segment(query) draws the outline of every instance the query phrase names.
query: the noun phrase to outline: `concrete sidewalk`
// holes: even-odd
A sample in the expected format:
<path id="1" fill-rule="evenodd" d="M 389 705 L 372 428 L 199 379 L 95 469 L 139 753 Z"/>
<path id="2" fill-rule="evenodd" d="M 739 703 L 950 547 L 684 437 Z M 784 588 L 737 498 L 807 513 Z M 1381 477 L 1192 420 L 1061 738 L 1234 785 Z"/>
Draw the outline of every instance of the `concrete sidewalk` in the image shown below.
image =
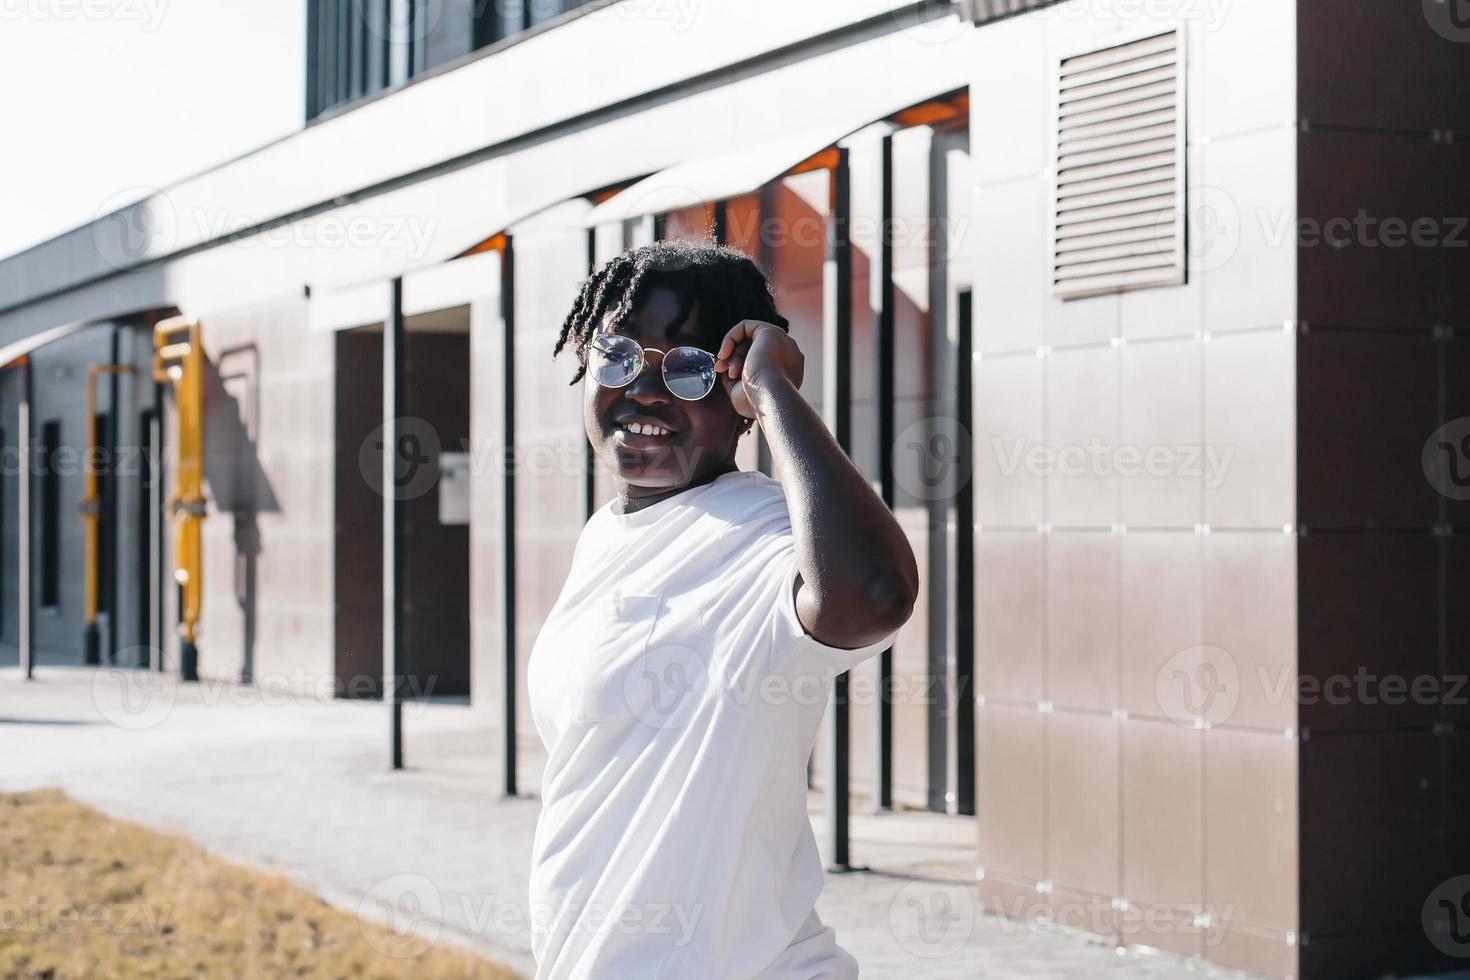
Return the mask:
<path id="1" fill-rule="evenodd" d="M 498 736 L 463 704 L 409 705 L 405 722 L 407 771 L 387 770 L 387 712 L 376 703 L 325 701 L 285 692 L 213 684 L 181 685 L 131 672 L 41 669 L 30 683 L 10 669 L 0 670 L 0 790 L 56 786 L 112 815 L 187 836 L 217 854 L 243 864 L 284 874 L 334 904 L 432 939 L 469 946 L 531 975 L 533 968 L 526 903 L 529 852 L 538 806 L 536 799 L 499 797 Z M 830 875 L 818 911 L 862 964 L 865 977 L 923 978 L 1240 977 L 1207 964 L 1119 952 L 1087 935 L 983 914 L 974 884 L 973 819 L 925 813 L 853 814 L 853 860 L 873 870 Z M 540 770 L 539 747 L 523 750 L 526 790 L 534 793 Z M 823 815 L 813 812 L 820 840 Z"/>

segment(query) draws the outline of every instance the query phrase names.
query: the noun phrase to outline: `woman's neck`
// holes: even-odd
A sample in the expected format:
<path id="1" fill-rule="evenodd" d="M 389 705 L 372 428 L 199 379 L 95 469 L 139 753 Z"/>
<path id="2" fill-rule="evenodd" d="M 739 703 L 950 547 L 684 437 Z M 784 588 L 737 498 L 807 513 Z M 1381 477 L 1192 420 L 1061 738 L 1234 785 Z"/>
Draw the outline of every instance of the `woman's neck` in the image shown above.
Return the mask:
<path id="1" fill-rule="evenodd" d="M 738 465 L 731 459 L 722 467 L 695 477 L 688 483 L 681 486 L 653 488 L 641 487 L 622 481 L 618 481 L 613 509 L 613 513 L 620 515 L 632 514 L 677 494 L 709 483 L 726 473 L 738 471 Z"/>

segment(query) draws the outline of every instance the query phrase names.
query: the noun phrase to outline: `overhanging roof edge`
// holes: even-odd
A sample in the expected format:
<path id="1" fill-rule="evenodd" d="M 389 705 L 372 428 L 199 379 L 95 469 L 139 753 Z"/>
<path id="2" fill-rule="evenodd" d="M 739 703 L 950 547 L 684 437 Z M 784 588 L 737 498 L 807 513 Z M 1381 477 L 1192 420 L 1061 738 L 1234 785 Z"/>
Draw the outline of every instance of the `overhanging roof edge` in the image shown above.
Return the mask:
<path id="1" fill-rule="evenodd" d="M 908 109 L 925 103 L 910 99 L 879 112 L 869 106 L 856 108 L 839 121 L 674 164 L 634 184 L 592 209 L 583 221 L 585 228 L 703 204 L 751 193 L 854 134 L 891 118 Z M 936 93 L 938 99 L 954 93 Z"/>
<path id="2" fill-rule="evenodd" d="M 17 362 L 43 347 L 92 327 L 127 320 L 145 314 L 158 311 L 150 309 L 129 312 L 125 314 L 93 318 L 70 322 L 35 333 L 0 348 L 0 371 L 14 366 Z"/>
<path id="3" fill-rule="evenodd" d="M 473 254 L 477 247 L 498 235 L 509 233 L 516 225 L 560 206 L 583 198 L 582 194 L 559 192 L 554 198 L 518 209 L 507 211 L 505 217 L 492 217 L 487 221 L 475 223 L 481 230 L 457 238 L 452 231 L 447 234 L 455 240 L 456 245 L 429 249 L 425 256 L 415 261 L 386 269 L 351 280 L 339 280 L 313 284 L 313 288 L 322 288 L 332 291 L 349 290 L 408 275 Z M 487 236 L 482 229 L 487 226 L 497 229 Z"/>

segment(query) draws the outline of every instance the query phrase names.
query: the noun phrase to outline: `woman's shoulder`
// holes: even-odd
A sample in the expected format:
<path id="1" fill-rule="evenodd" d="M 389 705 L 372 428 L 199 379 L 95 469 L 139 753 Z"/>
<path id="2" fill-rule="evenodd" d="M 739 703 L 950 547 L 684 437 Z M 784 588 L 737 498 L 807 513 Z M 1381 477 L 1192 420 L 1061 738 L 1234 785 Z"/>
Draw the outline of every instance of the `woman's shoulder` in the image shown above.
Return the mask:
<path id="1" fill-rule="evenodd" d="M 720 480 L 718 489 L 705 500 L 706 512 L 728 528 L 757 527 L 774 523 L 789 523 L 789 514 L 784 490 L 780 482 L 760 471 L 744 470 L 728 474 Z"/>
<path id="2" fill-rule="evenodd" d="M 782 484 L 772 477 L 758 470 L 736 470 L 723 475 L 716 483 L 717 492 L 711 495 L 712 499 L 750 505 L 769 504 L 778 501 L 784 504 L 785 498 Z"/>

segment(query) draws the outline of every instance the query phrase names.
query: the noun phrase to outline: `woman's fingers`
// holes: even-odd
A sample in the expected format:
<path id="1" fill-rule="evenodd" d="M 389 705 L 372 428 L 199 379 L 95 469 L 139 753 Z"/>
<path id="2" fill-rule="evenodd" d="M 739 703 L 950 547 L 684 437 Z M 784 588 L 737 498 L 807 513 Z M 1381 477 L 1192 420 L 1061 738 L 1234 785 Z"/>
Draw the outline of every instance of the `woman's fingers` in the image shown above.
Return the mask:
<path id="1" fill-rule="evenodd" d="M 726 332 L 716 353 L 717 362 L 722 362 L 728 359 L 735 349 L 743 335 L 744 320 Z"/>
<path id="2" fill-rule="evenodd" d="M 748 345 L 759 328 L 763 326 L 770 326 L 761 321 L 748 319 L 740 322 L 730 329 L 724 337 L 716 354 L 717 359 L 724 359 L 739 346 L 743 344 Z"/>
<path id="3" fill-rule="evenodd" d="M 743 363 L 749 344 L 742 344 L 727 355 L 716 360 L 716 372 L 723 371 L 727 373 L 738 370 Z"/>
<path id="4" fill-rule="evenodd" d="M 716 354 L 716 371 L 738 372 L 750 343 L 750 334 L 754 331 L 746 328 L 752 321 L 743 321 L 730 330 L 723 338 Z M 739 373 L 732 373 L 730 377 L 736 377 Z"/>
<path id="5" fill-rule="evenodd" d="M 747 319 L 738 323 L 728 331 L 722 340 L 716 355 L 716 372 L 725 371 L 733 380 L 740 377 L 746 356 L 757 332 L 761 327 L 770 325 L 758 320 Z"/>

